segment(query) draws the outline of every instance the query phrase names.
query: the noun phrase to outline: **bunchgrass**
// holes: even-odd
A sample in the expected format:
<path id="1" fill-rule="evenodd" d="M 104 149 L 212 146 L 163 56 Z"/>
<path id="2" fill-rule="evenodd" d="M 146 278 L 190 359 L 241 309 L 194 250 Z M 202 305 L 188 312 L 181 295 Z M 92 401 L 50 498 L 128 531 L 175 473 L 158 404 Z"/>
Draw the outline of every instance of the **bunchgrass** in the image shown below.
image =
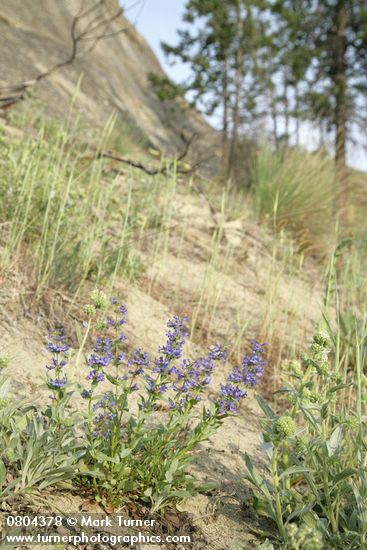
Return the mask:
<path id="1" fill-rule="evenodd" d="M 162 212 L 156 205 L 160 201 L 151 201 L 159 188 L 152 178 L 141 179 L 138 185 L 134 184 L 134 175 L 128 171 L 123 178 L 110 171 L 105 159 L 99 157 L 98 152 L 105 149 L 115 122 L 112 117 L 100 135 L 98 143 L 91 148 L 89 144 L 80 143 L 79 123 L 71 117 L 64 125 L 55 123 L 51 134 L 47 129 L 47 124 L 41 127 L 37 135 L 5 139 L 1 154 L 0 199 L 0 237 L 2 248 L 0 269 L 5 274 L 25 266 L 36 296 L 47 288 L 60 289 L 75 295 L 88 283 L 95 284 L 101 282 L 112 287 L 120 276 L 133 280 L 144 270 L 137 253 L 132 251 L 132 245 L 150 227 L 159 225 Z"/>
<path id="2" fill-rule="evenodd" d="M 286 229 L 294 234 L 301 249 L 324 254 L 334 242 L 335 220 L 335 213 L 338 187 L 336 183 L 334 165 L 328 157 L 322 154 L 309 154 L 302 150 L 289 150 L 285 153 L 280 151 L 276 152 L 267 147 L 259 149 L 254 161 L 253 176 L 253 185 L 255 205 L 256 210 L 262 219 L 267 219 L 275 229 Z"/>

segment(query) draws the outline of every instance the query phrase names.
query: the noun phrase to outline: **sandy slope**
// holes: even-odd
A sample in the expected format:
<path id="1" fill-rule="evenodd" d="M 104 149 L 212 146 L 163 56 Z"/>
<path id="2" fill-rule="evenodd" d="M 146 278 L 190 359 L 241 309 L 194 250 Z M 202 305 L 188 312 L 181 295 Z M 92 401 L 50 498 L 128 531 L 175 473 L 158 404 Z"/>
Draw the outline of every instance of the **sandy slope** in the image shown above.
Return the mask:
<path id="1" fill-rule="evenodd" d="M 167 235 L 164 251 L 152 259 L 149 243 L 141 244 L 139 251 L 147 268 L 145 277 L 134 284 L 120 283 L 119 295 L 123 297 L 129 312 L 127 331 L 132 345 L 141 346 L 153 353 L 164 340 L 165 324 L 171 313 L 191 313 L 201 304 L 199 319 L 189 353 L 215 341 L 235 342 L 241 328 L 245 323 L 246 331 L 240 338 L 240 348 L 249 338 L 261 336 L 269 325 L 269 306 L 273 317 L 271 325 L 273 340 L 291 344 L 294 340 L 305 342 L 311 333 L 313 320 L 317 319 L 320 296 L 317 268 L 311 263 L 295 273 L 282 255 L 274 256 L 272 249 L 273 238 L 266 230 L 245 220 L 225 222 L 223 245 L 227 251 L 226 262 L 212 261 L 214 224 L 206 203 L 196 196 L 181 195 L 172 218 L 177 222 L 174 230 Z M 241 543 L 243 548 L 253 548 L 255 543 L 246 526 L 246 522 L 256 526 L 256 519 L 247 506 L 247 491 L 242 479 L 245 471 L 241 454 L 246 450 L 261 466 L 261 457 L 258 450 L 260 413 L 254 400 L 250 397 L 237 417 L 227 419 L 223 427 L 202 449 L 193 468 L 196 476 L 202 479 L 218 481 L 218 488 L 209 495 L 200 495 L 180 504 L 179 508 L 191 514 L 193 523 L 202 531 L 193 548 L 227 549 Z M 39 386 L 43 379 L 47 355 L 44 350 L 45 320 L 42 316 L 37 319 L 21 302 L 16 291 L 10 292 L 3 288 L 1 296 L 2 307 L 0 315 L 1 352 L 9 352 L 11 357 L 10 374 L 14 381 L 13 392 L 17 398 L 26 396 L 43 400 Z M 66 511 L 77 510 L 81 502 L 72 498 L 68 504 L 62 504 Z M 217 385 L 224 379 L 225 371 L 218 371 L 215 376 Z M 85 373 L 75 373 L 76 379 L 82 379 Z M 23 285 L 18 281 L 18 291 Z M 271 375 L 266 379 L 271 384 Z"/>

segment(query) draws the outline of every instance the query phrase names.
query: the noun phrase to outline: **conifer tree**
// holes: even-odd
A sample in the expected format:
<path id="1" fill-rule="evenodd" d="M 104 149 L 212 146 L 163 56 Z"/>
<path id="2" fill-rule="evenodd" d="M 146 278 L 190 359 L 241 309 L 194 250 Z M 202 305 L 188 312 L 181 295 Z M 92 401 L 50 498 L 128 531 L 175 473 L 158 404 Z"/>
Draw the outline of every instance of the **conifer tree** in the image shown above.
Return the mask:
<path id="1" fill-rule="evenodd" d="M 346 147 L 352 124 L 366 125 L 366 108 L 361 107 L 367 91 L 367 5 L 365 0 L 276 0 L 272 7 L 273 14 L 289 35 L 291 48 L 286 59 L 283 58 L 293 76 L 302 83 L 303 89 L 301 100 L 304 104 L 303 117 L 323 123 L 329 132 L 333 132 L 335 143 L 335 157 L 337 173 L 342 186 L 342 193 L 346 193 L 347 180 L 346 161 Z"/>
<path id="2" fill-rule="evenodd" d="M 180 41 L 175 46 L 163 44 L 163 49 L 168 56 L 174 56 L 190 66 L 192 77 L 186 84 L 186 90 L 190 90 L 192 102 L 207 114 L 220 113 L 223 153 L 227 166 L 232 167 L 235 163 L 238 150 L 241 127 L 250 108 L 255 117 L 256 107 L 256 99 L 259 95 L 256 83 L 256 53 L 257 43 L 261 34 L 259 30 L 259 20 L 254 14 L 257 2 L 246 0 L 189 0 L 186 5 L 183 20 L 185 28 L 178 31 Z M 244 114 L 245 104 L 247 109 Z"/>

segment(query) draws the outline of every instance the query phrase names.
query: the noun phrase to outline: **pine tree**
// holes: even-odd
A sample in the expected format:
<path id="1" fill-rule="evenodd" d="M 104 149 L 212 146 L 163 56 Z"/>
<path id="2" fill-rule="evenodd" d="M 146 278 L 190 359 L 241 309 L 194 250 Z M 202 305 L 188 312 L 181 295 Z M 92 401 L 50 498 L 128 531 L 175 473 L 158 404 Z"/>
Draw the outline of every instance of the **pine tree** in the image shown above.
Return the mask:
<path id="1" fill-rule="evenodd" d="M 347 185 L 346 150 L 351 124 L 356 122 L 362 125 L 366 125 L 366 111 L 360 110 L 361 99 L 367 90 L 367 5 L 365 0 L 276 0 L 272 8 L 279 25 L 283 25 L 290 39 L 291 48 L 284 62 L 297 81 L 302 83 L 303 91 L 301 99 L 305 107 L 302 116 L 319 122 L 334 134 L 336 167 L 343 194 L 345 199 Z"/>
<path id="2" fill-rule="evenodd" d="M 256 80 L 256 51 L 260 35 L 258 20 L 254 13 L 258 3 L 247 0 L 189 0 L 186 5 L 183 18 L 186 28 L 178 31 L 179 43 L 174 46 L 163 44 L 163 49 L 168 56 L 174 56 L 189 65 L 192 77 L 185 85 L 191 96 L 192 102 L 209 115 L 219 111 L 222 121 L 221 125 L 223 157 L 230 173 L 232 168 L 236 163 L 242 125 L 251 110 L 251 115 L 256 116 L 256 99 L 259 95 Z"/>

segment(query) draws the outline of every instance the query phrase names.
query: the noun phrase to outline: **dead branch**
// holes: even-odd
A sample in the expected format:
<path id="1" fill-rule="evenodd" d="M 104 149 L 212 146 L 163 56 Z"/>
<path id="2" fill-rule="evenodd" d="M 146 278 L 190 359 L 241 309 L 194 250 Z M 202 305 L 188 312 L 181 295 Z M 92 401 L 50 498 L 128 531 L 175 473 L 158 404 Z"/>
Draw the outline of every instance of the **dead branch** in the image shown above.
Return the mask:
<path id="1" fill-rule="evenodd" d="M 147 174 L 153 176 L 160 174 L 167 174 L 167 167 L 163 167 L 155 169 L 149 167 L 143 164 L 138 161 L 133 160 L 123 156 L 119 156 L 114 154 L 110 152 L 102 152 L 97 155 L 97 158 L 100 157 L 109 159 L 126 164 L 135 168 L 139 169 L 143 171 Z"/>
<path id="2" fill-rule="evenodd" d="M 171 172 L 170 168 L 176 162 L 175 172 L 179 174 L 188 176 L 193 174 L 199 167 L 213 158 L 215 154 L 211 154 L 191 165 L 190 168 L 183 168 L 176 164 L 184 158 L 183 154 L 172 160 L 173 161 L 158 168 L 152 168 L 140 162 L 124 156 L 120 156 L 108 151 L 97 153 L 97 158 L 105 158 L 126 164 L 143 171 L 147 174 L 152 176 L 161 175 L 167 175 Z"/>
<path id="3" fill-rule="evenodd" d="M 168 176 L 169 174 L 169 166 L 165 165 L 159 168 L 152 168 L 140 162 L 124 156 L 119 156 L 109 152 L 101 152 L 97 154 L 97 158 L 105 158 L 126 164 L 138 169 L 151 176 L 161 175 Z M 218 214 L 217 213 L 211 202 L 200 187 L 193 181 L 191 183 L 193 190 L 204 199 L 208 206 L 212 218 L 216 226 L 219 226 Z M 175 171 L 179 174 L 188 176 L 192 175 L 200 165 L 210 160 L 214 156 L 212 155 L 209 157 L 202 159 L 190 167 L 190 169 L 183 169 L 177 166 Z M 188 147 L 186 153 L 183 157 L 182 153 L 178 158 L 183 158 L 188 154 Z M 172 162 L 177 162 L 178 159 L 174 159 Z M 117 173 L 120 173 L 120 170 L 116 170 Z"/>
<path id="4" fill-rule="evenodd" d="M 180 132 L 180 137 L 182 140 L 185 146 L 181 154 L 177 157 L 177 161 L 179 162 L 183 160 L 188 155 L 190 147 L 198 136 L 198 135 L 195 131 L 188 139 L 185 135 L 184 132 Z"/>

